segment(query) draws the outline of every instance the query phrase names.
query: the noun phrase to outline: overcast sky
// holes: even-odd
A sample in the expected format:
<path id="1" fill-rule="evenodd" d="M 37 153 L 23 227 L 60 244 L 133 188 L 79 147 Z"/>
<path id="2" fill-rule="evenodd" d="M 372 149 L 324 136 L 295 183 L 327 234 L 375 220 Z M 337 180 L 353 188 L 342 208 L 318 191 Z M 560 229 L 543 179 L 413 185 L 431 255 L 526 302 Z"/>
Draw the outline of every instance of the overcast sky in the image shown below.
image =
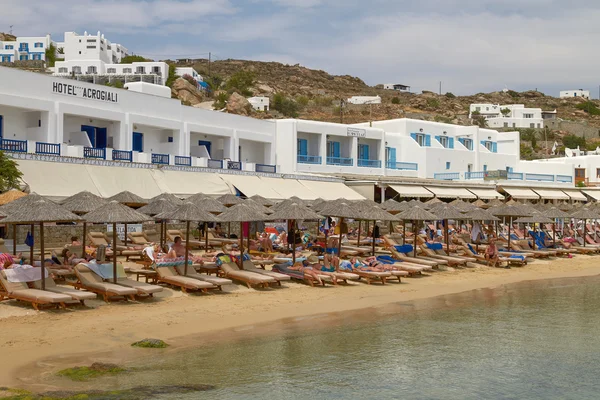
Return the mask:
<path id="1" fill-rule="evenodd" d="M 443 82 L 443 92 L 450 91 L 456 94 L 470 94 L 507 88 L 517 90 L 536 89 L 557 96 L 560 89 L 588 88 L 597 99 L 599 84 L 600 0 L 437 0 L 84 0 L 30 1 L 0 0 L 0 31 L 8 32 L 11 24 L 15 35 L 34 36 L 49 33 L 59 42 L 64 31 L 89 32 L 102 31 L 109 40 L 123 45 L 135 53 L 157 59 L 195 57 L 206 57 L 209 50 L 219 59 L 234 58 L 285 62 L 325 70 L 333 74 L 355 75 L 372 85 L 379 83 L 398 83 L 412 85 L 413 91 L 438 90 L 439 81 Z"/>

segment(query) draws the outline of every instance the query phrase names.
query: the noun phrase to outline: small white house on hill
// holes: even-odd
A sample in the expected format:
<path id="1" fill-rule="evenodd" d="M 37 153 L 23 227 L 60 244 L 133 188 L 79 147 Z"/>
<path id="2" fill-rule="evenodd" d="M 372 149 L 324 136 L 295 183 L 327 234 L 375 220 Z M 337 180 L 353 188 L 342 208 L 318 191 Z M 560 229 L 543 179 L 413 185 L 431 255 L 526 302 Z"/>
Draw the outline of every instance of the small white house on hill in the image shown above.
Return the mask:
<path id="1" fill-rule="evenodd" d="M 248 98 L 248 100 L 252 106 L 252 108 L 258 111 L 269 111 L 270 107 L 270 101 L 269 97 L 260 96 L 256 96 L 254 97 Z"/>
<path id="2" fill-rule="evenodd" d="M 590 91 L 588 90 L 578 89 L 576 90 L 572 90 L 560 91 L 560 98 L 583 97 L 581 98 L 589 99 L 590 97 Z"/>

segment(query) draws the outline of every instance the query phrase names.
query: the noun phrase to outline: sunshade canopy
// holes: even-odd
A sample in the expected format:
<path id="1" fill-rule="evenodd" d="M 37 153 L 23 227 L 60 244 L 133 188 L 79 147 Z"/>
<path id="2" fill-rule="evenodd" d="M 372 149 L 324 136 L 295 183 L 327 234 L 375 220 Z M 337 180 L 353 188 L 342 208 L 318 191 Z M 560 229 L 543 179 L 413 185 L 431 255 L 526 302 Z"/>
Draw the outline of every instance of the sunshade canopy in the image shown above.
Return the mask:
<path id="1" fill-rule="evenodd" d="M 87 191 L 83 191 L 72 196 L 68 198 L 62 202 L 62 206 L 66 209 L 70 211 L 75 213 L 82 214 L 90 212 L 108 203 L 108 201 L 92 193 Z"/>
<path id="2" fill-rule="evenodd" d="M 231 207 L 224 212 L 219 216 L 219 220 L 223 222 L 243 222 L 264 221 L 272 219 L 272 218 L 258 211 L 247 205 L 242 203 L 243 204 L 237 204 Z"/>
<path id="3" fill-rule="evenodd" d="M 440 220 L 437 216 L 424 209 L 420 207 L 415 206 L 397 215 L 398 219 L 403 220 L 412 220 L 416 221 L 431 220 L 429 221 Z"/>
<path id="4" fill-rule="evenodd" d="M 537 200 L 541 197 L 538 194 L 527 188 L 520 188 L 508 187 L 504 186 L 503 189 L 514 199 L 529 199 Z"/>
<path id="5" fill-rule="evenodd" d="M 185 202 L 184 204 L 171 211 L 169 211 L 159 214 L 155 217 L 156 219 L 165 220 L 191 221 L 206 222 L 214 222 L 219 221 L 214 215 L 202 210 L 197 206 L 190 202 Z"/>
<path id="6" fill-rule="evenodd" d="M 148 204 L 138 209 L 137 211 L 151 216 L 175 210 L 179 206 L 174 203 L 170 201 L 165 198 L 159 198 L 159 199 L 152 201 Z"/>
<path id="7" fill-rule="evenodd" d="M 432 186 L 427 185 L 425 188 L 435 194 L 436 197 L 441 198 L 451 198 L 472 199 L 476 199 L 477 196 L 465 189 L 460 187 Z"/>
<path id="8" fill-rule="evenodd" d="M 323 217 L 307 207 L 296 203 L 290 203 L 285 206 L 280 208 L 274 213 L 270 217 L 271 219 L 276 220 L 318 220 Z"/>
<path id="9" fill-rule="evenodd" d="M 412 198 L 416 197 L 419 198 L 423 197 L 424 198 L 429 198 L 434 197 L 433 193 L 422 186 L 418 185 L 402 185 L 397 184 L 393 185 L 388 185 L 401 196 L 400 197 Z"/>
<path id="10" fill-rule="evenodd" d="M 577 201 L 587 201 L 587 197 L 579 190 L 565 190 L 563 189 L 562 191 L 569 196 L 572 200 Z"/>
<path id="11" fill-rule="evenodd" d="M 542 199 L 549 200 L 568 200 L 571 198 L 561 190 L 557 189 L 546 189 L 534 188 L 533 191 L 539 195 Z"/>
<path id="12" fill-rule="evenodd" d="M 468 192 L 469 191 L 475 195 L 480 199 L 488 200 L 493 199 L 500 199 L 504 197 L 493 188 L 467 188 Z"/>
<path id="13" fill-rule="evenodd" d="M 135 194 L 128 191 L 123 191 L 107 199 L 110 201 L 116 201 L 122 204 L 133 205 L 143 205 L 148 204 L 148 201 Z"/>
<path id="14" fill-rule="evenodd" d="M 16 207 L 12 209 L 2 221 L 2 223 L 25 223 L 23 224 L 42 222 L 68 222 L 81 220 L 81 217 L 80 217 L 61 206 L 47 199 L 41 197 L 32 202 L 29 207 Z"/>

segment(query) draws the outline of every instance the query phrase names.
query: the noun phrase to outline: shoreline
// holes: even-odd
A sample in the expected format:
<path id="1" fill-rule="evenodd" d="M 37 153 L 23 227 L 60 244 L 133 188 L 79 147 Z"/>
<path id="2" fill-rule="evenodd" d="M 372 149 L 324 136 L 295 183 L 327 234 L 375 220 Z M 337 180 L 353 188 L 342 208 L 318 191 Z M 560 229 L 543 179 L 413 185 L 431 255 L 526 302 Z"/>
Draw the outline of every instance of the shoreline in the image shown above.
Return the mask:
<path id="1" fill-rule="evenodd" d="M 397 303 L 409 302 L 528 281 L 600 275 L 600 266 L 595 257 L 579 256 L 574 259 L 557 259 L 549 261 L 537 261 L 526 266 L 507 270 L 484 267 L 437 272 L 422 277 L 404 279 L 402 284 L 392 283 L 386 285 L 358 283 L 337 287 L 313 288 L 295 283 L 286 284 L 281 288 L 262 291 L 246 289 L 238 285 L 233 286 L 234 291 L 209 295 L 184 295 L 177 291 L 165 290 L 165 295 L 154 300 L 144 300 L 136 304 L 119 302 L 92 308 L 63 311 L 27 312 L 28 315 L 1 317 L 11 314 L 11 308 L 22 308 L 0 304 L 0 325 L 8 335 L 3 350 L 3 358 L 14 361 L 5 364 L 5 373 L 0 376 L 0 385 L 38 391 L 57 388 L 41 379 L 63 368 L 99 361 L 121 364 L 151 356 L 155 353 L 129 347 L 132 342 L 146 338 L 156 338 L 164 340 L 171 345 L 166 351 L 170 353 L 193 347 L 216 343 L 239 338 L 251 338 L 291 329 L 303 331 L 339 323 L 358 323 L 360 319 L 348 322 L 347 314 L 351 312 L 358 316 L 360 312 L 377 317 L 398 314 Z"/>

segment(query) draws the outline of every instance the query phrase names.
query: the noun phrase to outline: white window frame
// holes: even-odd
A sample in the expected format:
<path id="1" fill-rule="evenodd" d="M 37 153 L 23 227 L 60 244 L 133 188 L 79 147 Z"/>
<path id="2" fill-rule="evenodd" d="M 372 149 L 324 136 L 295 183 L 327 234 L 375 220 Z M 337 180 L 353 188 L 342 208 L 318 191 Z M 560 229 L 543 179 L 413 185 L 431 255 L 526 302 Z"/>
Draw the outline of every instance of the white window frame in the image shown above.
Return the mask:
<path id="1" fill-rule="evenodd" d="M 123 74 L 130 74 L 132 73 L 132 69 L 130 68 L 123 68 Z"/>
<path id="2" fill-rule="evenodd" d="M 425 147 L 426 143 L 426 135 L 424 134 L 419 134 L 421 133 L 417 134 L 417 142 L 421 147 Z"/>
<path id="3" fill-rule="evenodd" d="M 493 150 L 493 142 L 489 141 L 486 141 L 485 144 L 486 149 L 490 151 L 491 153 Z"/>
<path id="4" fill-rule="evenodd" d="M 473 148 L 473 143 L 472 139 L 466 138 L 465 138 L 463 142 L 463 144 L 467 149 L 472 150 Z"/>
<path id="5" fill-rule="evenodd" d="M 439 143 L 445 148 L 449 148 L 449 138 L 446 136 L 440 136 L 439 139 Z"/>
<path id="6" fill-rule="evenodd" d="M 107 68 L 107 73 L 109 74 L 113 73 L 111 74 L 116 74 L 116 68 Z"/>

